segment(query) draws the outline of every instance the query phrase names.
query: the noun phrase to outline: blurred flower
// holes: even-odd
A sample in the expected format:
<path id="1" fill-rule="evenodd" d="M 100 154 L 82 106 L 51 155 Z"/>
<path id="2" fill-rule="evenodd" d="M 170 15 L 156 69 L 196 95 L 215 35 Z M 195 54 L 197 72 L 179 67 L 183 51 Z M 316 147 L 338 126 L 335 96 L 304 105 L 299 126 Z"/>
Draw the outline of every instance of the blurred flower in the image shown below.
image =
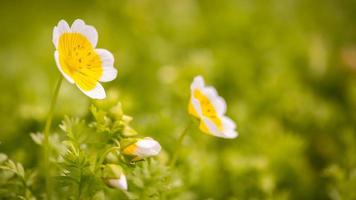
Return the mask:
<path id="1" fill-rule="evenodd" d="M 93 99 L 104 99 L 106 95 L 104 88 L 99 82 L 106 82 L 111 81 L 117 77 L 117 70 L 113 67 L 114 61 L 113 55 L 108 51 L 104 49 L 96 49 L 98 38 L 97 30 L 92 26 L 86 25 L 83 20 L 76 19 L 70 28 L 65 20 L 60 21 L 53 31 L 53 42 L 56 48 L 55 55 L 54 53 L 56 64 L 59 70 L 68 81 L 73 84 L 75 83 L 82 92 Z"/>
<path id="2" fill-rule="evenodd" d="M 200 119 L 200 129 L 205 133 L 224 138 L 234 138 L 238 136 L 238 134 L 235 129 L 236 129 L 236 125 L 229 117 L 225 116 L 226 108 L 226 103 L 222 97 L 218 96 L 217 92 L 214 87 L 208 86 L 210 87 L 205 86 L 204 79 L 200 76 L 196 76 L 191 85 L 191 98 L 189 104 L 188 110 L 191 115 Z"/>
<path id="3" fill-rule="evenodd" d="M 158 155 L 161 149 L 161 147 L 159 143 L 155 140 L 149 137 L 145 137 L 145 138 L 137 140 L 135 143 L 129 145 L 123 149 L 123 154 L 136 156 L 135 157 L 133 160 L 135 161 L 148 157 Z"/>
<path id="4" fill-rule="evenodd" d="M 127 184 L 126 176 L 124 174 L 121 167 L 119 165 L 113 164 L 109 164 L 105 165 L 103 173 L 103 178 L 106 184 L 110 187 L 111 187 L 123 190 L 127 190 L 128 187 Z"/>
<path id="5" fill-rule="evenodd" d="M 354 46 L 350 46 L 352 47 L 344 47 L 341 52 L 341 59 L 344 65 L 346 66 L 353 71 L 356 71 L 356 47 Z"/>

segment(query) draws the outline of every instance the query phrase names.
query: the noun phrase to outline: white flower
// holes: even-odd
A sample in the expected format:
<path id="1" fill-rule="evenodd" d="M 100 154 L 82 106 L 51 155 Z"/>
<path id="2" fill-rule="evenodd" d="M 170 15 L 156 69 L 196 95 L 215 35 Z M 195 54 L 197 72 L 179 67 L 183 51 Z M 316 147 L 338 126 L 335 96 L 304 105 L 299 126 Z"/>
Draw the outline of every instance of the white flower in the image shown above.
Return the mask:
<path id="1" fill-rule="evenodd" d="M 97 49 L 96 47 L 98 39 L 98 34 L 94 26 L 86 25 L 82 19 L 78 19 L 73 22 L 72 27 L 69 27 L 68 23 L 63 20 L 59 21 L 58 25 L 53 28 L 53 43 L 56 48 L 54 55 L 57 67 L 62 74 L 70 83 L 75 84 L 86 95 L 94 99 L 104 99 L 106 95 L 104 88 L 99 82 L 106 82 L 111 81 L 117 77 L 117 69 L 114 68 L 114 57 L 110 52 L 104 49 Z"/>
<path id="2" fill-rule="evenodd" d="M 191 85 L 191 96 L 188 109 L 190 114 L 196 117 L 200 120 L 200 130 L 205 133 L 219 137 L 226 138 L 235 138 L 239 135 L 236 130 L 236 125 L 229 117 L 225 116 L 226 110 L 226 104 L 224 98 L 220 97 L 214 87 L 209 86 L 205 86 L 204 79 L 200 76 L 196 76 Z"/>
<path id="3" fill-rule="evenodd" d="M 107 184 L 111 187 L 123 190 L 127 190 L 128 189 L 126 176 L 122 173 L 121 174 L 121 175 L 119 179 L 109 179 L 107 180 Z"/>
<path id="4" fill-rule="evenodd" d="M 133 159 L 135 160 L 139 160 L 148 157 L 158 155 L 161 149 L 161 147 L 159 143 L 155 140 L 149 137 L 145 137 L 145 138 L 137 140 L 136 142 L 128 146 L 123 149 L 123 153 L 127 155 L 130 155 L 137 156 Z"/>

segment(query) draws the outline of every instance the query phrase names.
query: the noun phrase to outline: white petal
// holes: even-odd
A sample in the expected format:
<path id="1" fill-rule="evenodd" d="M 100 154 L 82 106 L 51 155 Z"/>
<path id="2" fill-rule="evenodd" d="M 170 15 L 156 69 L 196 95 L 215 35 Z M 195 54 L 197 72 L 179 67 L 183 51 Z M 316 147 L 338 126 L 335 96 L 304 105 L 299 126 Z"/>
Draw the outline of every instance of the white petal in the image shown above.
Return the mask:
<path id="1" fill-rule="evenodd" d="M 225 131 L 223 132 L 223 136 L 221 137 L 228 139 L 233 139 L 237 137 L 238 135 L 237 131 L 233 130 L 228 130 L 230 131 Z"/>
<path id="2" fill-rule="evenodd" d="M 123 190 L 127 190 L 128 189 L 126 176 L 122 173 L 119 179 L 110 179 L 108 180 L 108 184 L 112 187 Z"/>
<path id="3" fill-rule="evenodd" d="M 210 120 L 206 117 L 202 117 L 201 119 L 202 121 L 200 122 L 205 124 L 205 125 L 208 129 L 210 134 L 215 135 L 213 136 L 221 137 L 221 134 L 217 126 Z"/>
<path id="4" fill-rule="evenodd" d="M 127 183 L 126 176 L 122 173 L 118 182 L 119 189 L 120 188 L 123 190 L 127 190 L 128 188 Z"/>
<path id="5" fill-rule="evenodd" d="M 113 67 L 114 61 L 114 55 L 113 57 L 112 53 L 105 49 L 95 49 L 96 52 L 100 57 L 102 61 L 102 65 L 106 67 Z"/>
<path id="6" fill-rule="evenodd" d="M 77 83 L 77 87 L 85 94 L 91 98 L 96 99 L 103 99 L 107 96 L 106 95 L 105 91 L 103 87 L 100 83 L 97 83 L 95 87 L 95 88 L 91 89 L 93 90 L 86 91 L 79 87 Z"/>
<path id="7" fill-rule="evenodd" d="M 67 32 L 71 32 L 71 30 L 68 24 L 65 20 L 60 20 L 58 23 L 58 25 L 54 27 L 53 32 L 52 41 L 53 43 L 56 48 L 58 47 L 58 43 L 59 39 L 62 34 Z"/>
<path id="8" fill-rule="evenodd" d="M 117 69 L 113 67 L 114 63 L 114 57 L 112 54 L 112 53 L 105 49 L 95 49 L 96 53 L 100 56 L 102 62 L 103 70 L 103 74 L 99 81 L 104 82 L 106 82 L 111 81 L 115 79 L 117 75 Z"/>
<path id="9" fill-rule="evenodd" d="M 202 117 L 202 119 L 204 123 L 208 129 L 211 134 L 217 137 L 225 138 L 228 139 L 232 139 L 237 137 L 238 136 L 237 132 L 233 129 L 230 128 L 232 128 L 236 125 L 235 124 L 231 119 L 227 118 L 228 117 L 222 119 L 223 121 L 223 131 L 220 131 L 218 128 L 212 121 L 205 117 Z M 225 129 L 225 126 L 229 128 L 231 129 Z M 227 124 L 224 124 L 225 123 Z"/>
<path id="10" fill-rule="evenodd" d="M 219 97 L 215 97 L 217 98 L 211 100 L 212 103 L 215 109 L 218 114 L 219 115 L 221 116 L 225 114 L 226 112 L 227 107 L 226 104 L 225 100 L 221 97 L 217 96 Z"/>
<path id="11" fill-rule="evenodd" d="M 72 32 L 80 33 L 86 37 L 91 43 L 94 49 L 96 47 L 98 40 L 98 34 L 96 30 L 93 26 L 87 25 L 86 25 L 84 21 L 80 19 L 76 19 L 73 23 L 71 27 Z"/>
<path id="12" fill-rule="evenodd" d="M 55 60 L 57 67 L 62 74 L 68 82 L 72 83 L 73 85 L 74 81 L 69 75 L 68 75 L 63 71 L 59 61 L 59 54 L 57 50 L 56 50 L 54 54 Z"/>
<path id="13" fill-rule="evenodd" d="M 138 147 L 145 148 L 149 148 L 155 145 L 156 143 L 156 141 L 149 137 L 145 137 L 145 138 L 138 140 L 136 144 Z"/>
<path id="14" fill-rule="evenodd" d="M 199 75 L 195 77 L 191 85 L 191 90 L 194 91 L 196 89 L 200 89 L 204 87 L 205 85 L 204 80 L 202 76 Z"/>
<path id="15" fill-rule="evenodd" d="M 159 143 L 153 139 L 148 137 L 145 138 L 140 140 L 136 143 L 137 147 L 136 154 L 141 157 L 145 157 L 158 155 L 161 149 L 161 147 Z"/>
<path id="16" fill-rule="evenodd" d="M 222 121 L 224 129 L 234 129 L 232 130 L 236 129 L 236 125 L 234 121 L 228 117 L 226 116 L 222 116 Z"/>
<path id="17" fill-rule="evenodd" d="M 204 88 L 202 92 L 210 99 L 212 99 L 218 97 L 218 94 L 215 88 L 211 86 L 208 86 Z"/>
<path id="18" fill-rule="evenodd" d="M 113 67 L 103 67 L 103 73 L 99 80 L 101 82 L 108 82 L 114 80 L 117 76 L 117 69 Z"/>
<path id="19" fill-rule="evenodd" d="M 238 134 L 236 130 L 235 131 L 236 127 L 236 126 L 235 122 L 228 117 L 227 116 L 223 116 L 222 119 L 223 128 L 223 132 L 222 132 L 225 138 L 231 138 L 229 139 L 235 138 L 239 135 Z"/>

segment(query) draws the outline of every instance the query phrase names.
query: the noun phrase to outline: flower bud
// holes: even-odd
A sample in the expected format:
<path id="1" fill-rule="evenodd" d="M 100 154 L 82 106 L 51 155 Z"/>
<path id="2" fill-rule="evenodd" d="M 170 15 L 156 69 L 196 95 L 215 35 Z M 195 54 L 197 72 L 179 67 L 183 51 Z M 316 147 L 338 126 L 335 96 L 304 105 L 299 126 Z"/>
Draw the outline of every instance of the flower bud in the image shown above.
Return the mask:
<path id="1" fill-rule="evenodd" d="M 123 131 L 122 134 L 127 137 L 132 137 L 137 135 L 137 132 L 129 126 L 127 126 L 129 125 L 125 126 Z"/>
<path id="2" fill-rule="evenodd" d="M 126 177 L 123 172 L 121 167 L 119 165 L 113 164 L 108 164 L 104 167 L 103 172 L 103 178 L 106 184 L 110 187 L 119 189 L 123 190 L 127 190 L 128 186 L 127 187 L 127 182 Z"/>
<path id="3" fill-rule="evenodd" d="M 122 105 L 120 102 L 118 103 L 113 107 L 110 110 L 110 114 L 112 114 L 113 115 L 116 120 L 117 118 L 117 120 L 122 118 L 124 114 L 122 109 Z"/>
<path id="4" fill-rule="evenodd" d="M 136 157 L 132 160 L 136 161 L 147 157 L 158 155 L 161 149 L 161 147 L 159 143 L 155 140 L 149 137 L 146 137 L 142 139 L 139 139 L 134 143 L 127 146 L 123 149 L 123 154 L 135 156 Z"/>

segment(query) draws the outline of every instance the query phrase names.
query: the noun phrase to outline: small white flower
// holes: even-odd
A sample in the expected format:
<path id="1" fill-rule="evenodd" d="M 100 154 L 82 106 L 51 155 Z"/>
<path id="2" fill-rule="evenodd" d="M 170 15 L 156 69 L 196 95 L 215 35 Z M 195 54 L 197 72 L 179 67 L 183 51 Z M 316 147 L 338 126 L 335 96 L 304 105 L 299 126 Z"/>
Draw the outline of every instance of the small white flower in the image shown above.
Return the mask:
<path id="1" fill-rule="evenodd" d="M 123 153 L 127 155 L 130 155 L 137 156 L 133 159 L 135 160 L 139 160 L 148 157 L 158 155 L 161 149 L 161 147 L 159 143 L 155 140 L 149 137 L 145 137 L 145 138 L 137 140 L 136 142 L 128 146 L 123 149 Z"/>
<path id="2" fill-rule="evenodd" d="M 117 70 L 114 66 L 114 57 L 110 52 L 104 49 L 100 49 L 96 48 L 98 40 L 98 34 L 94 26 L 86 25 L 82 19 L 78 19 L 73 22 L 71 28 L 66 21 L 60 20 L 57 26 L 54 27 L 53 32 L 53 43 L 56 48 L 54 55 L 57 67 L 62 74 L 70 83 L 75 84 L 86 95 L 94 99 L 104 99 L 106 95 L 104 88 L 99 82 L 106 82 L 111 81 L 117 77 Z"/>
<path id="3" fill-rule="evenodd" d="M 196 76 L 191 85 L 191 96 L 188 109 L 189 113 L 200 120 L 200 130 L 205 133 L 219 137 L 226 138 L 237 138 L 238 134 L 236 130 L 236 125 L 229 117 L 225 116 L 226 110 L 226 104 L 224 98 L 220 97 L 214 87 L 209 86 L 205 86 L 204 79 L 200 76 Z"/>
<path id="4" fill-rule="evenodd" d="M 109 179 L 107 180 L 107 184 L 111 187 L 123 190 L 127 190 L 128 188 L 126 176 L 122 173 L 121 174 L 121 175 L 119 179 Z"/>

